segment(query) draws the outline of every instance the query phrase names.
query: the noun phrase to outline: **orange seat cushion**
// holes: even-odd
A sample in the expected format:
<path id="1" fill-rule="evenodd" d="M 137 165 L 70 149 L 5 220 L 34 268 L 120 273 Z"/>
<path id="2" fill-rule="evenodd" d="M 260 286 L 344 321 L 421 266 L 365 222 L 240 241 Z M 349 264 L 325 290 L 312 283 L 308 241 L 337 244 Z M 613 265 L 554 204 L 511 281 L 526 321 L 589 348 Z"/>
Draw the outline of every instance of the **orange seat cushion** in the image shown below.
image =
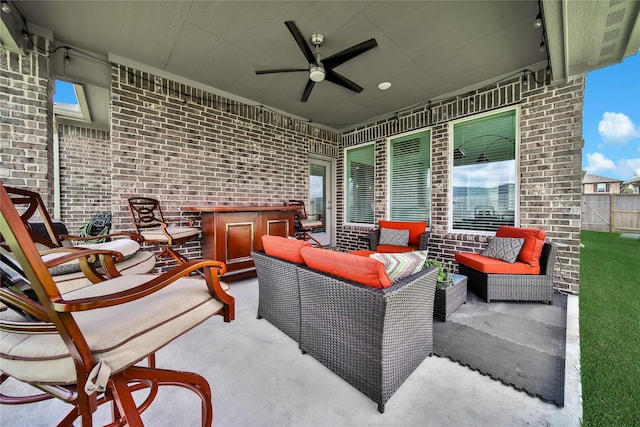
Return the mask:
<path id="1" fill-rule="evenodd" d="M 409 252 L 413 251 L 418 250 L 418 245 L 401 246 L 391 245 L 381 244 L 383 245 L 377 245 L 375 252 L 382 253 L 394 253 Z"/>
<path id="2" fill-rule="evenodd" d="M 391 281 L 385 271 L 384 266 L 380 261 L 370 258 L 347 253 L 343 253 L 324 249 L 309 247 L 303 247 L 300 252 L 307 266 L 316 270 L 346 279 L 361 284 L 376 288 L 386 288 L 392 285 Z"/>
<path id="3" fill-rule="evenodd" d="M 301 248 L 311 246 L 310 242 L 294 239 L 290 239 L 278 236 L 262 235 L 262 243 L 266 254 L 272 256 L 303 265 L 304 261 L 300 253 Z"/>
<path id="4" fill-rule="evenodd" d="M 374 251 L 373 251 L 365 249 L 360 249 L 362 250 L 358 250 L 349 252 L 349 254 L 355 255 L 368 257 L 372 254 L 376 252 Z"/>
<path id="5" fill-rule="evenodd" d="M 420 236 L 425 232 L 427 225 L 427 221 L 397 221 L 379 220 L 378 224 L 380 228 L 386 228 L 400 230 L 409 230 L 409 245 L 415 245 L 417 249 L 420 242 Z"/>
<path id="6" fill-rule="evenodd" d="M 535 266 L 539 266 L 539 261 L 546 237 L 546 233 L 544 230 L 509 226 L 500 226 L 496 233 L 496 237 L 524 238 L 525 240 L 524 244 L 517 258 L 517 260 L 535 267 Z"/>
<path id="7" fill-rule="evenodd" d="M 456 262 L 467 266 L 483 273 L 490 274 L 511 274 L 534 275 L 538 275 L 540 272 L 540 265 L 533 266 L 524 262 L 518 261 L 512 264 L 498 259 L 488 257 L 475 253 L 456 253 L 455 258 Z"/>

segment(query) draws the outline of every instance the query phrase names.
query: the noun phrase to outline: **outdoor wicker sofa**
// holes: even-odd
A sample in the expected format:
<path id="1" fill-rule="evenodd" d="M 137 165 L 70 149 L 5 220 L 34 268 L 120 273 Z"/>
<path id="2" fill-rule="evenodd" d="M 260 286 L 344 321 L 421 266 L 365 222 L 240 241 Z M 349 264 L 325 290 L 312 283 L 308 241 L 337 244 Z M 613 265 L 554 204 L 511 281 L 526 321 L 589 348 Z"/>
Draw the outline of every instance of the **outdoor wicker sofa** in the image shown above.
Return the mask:
<path id="1" fill-rule="evenodd" d="M 459 273 L 468 277 L 467 287 L 474 293 L 482 297 L 488 302 L 495 300 L 522 301 L 539 301 L 551 304 L 553 302 L 554 266 L 556 258 L 557 247 L 554 243 L 545 242 L 539 260 L 540 268 L 539 274 L 487 274 L 459 262 Z"/>
<path id="2" fill-rule="evenodd" d="M 384 290 L 366 286 L 268 255 L 263 252 L 253 252 L 259 286 L 258 318 L 265 318 L 299 343 L 301 351 L 312 356 L 377 403 L 379 412 L 383 412 L 387 401 L 424 359 L 433 353 L 433 312 L 437 270 L 429 268 L 402 279 Z"/>

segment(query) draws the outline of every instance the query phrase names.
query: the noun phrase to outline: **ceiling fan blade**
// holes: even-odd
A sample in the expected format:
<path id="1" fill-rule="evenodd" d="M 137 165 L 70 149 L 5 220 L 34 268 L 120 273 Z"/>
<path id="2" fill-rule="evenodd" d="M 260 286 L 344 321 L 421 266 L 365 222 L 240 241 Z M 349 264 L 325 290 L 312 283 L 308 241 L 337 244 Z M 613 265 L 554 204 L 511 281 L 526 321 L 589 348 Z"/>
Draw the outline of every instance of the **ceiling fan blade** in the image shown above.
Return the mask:
<path id="1" fill-rule="evenodd" d="M 278 69 L 260 70 L 256 70 L 255 73 L 259 75 L 262 74 L 278 73 L 297 72 L 304 71 L 309 72 L 308 68 L 289 68 L 285 69 Z"/>
<path id="2" fill-rule="evenodd" d="M 308 62 L 317 65 L 317 61 L 312 51 L 307 42 L 293 21 L 286 21 L 285 24 L 288 28 Z"/>
<path id="3" fill-rule="evenodd" d="M 309 79 L 305 88 L 300 102 L 307 102 L 308 99 L 312 90 L 315 85 L 315 82 Z"/>
<path id="4" fill-rule="evenodd" d="M 377 46 L 377 43 L 375 39 L 370 39 L 368 40 L 353 46 L 326 58 L 321 60 L 322 64 L 328 69 L 334 68 L 351 59 Z"/>
<path id="5" fill-rule="evenodd" d="M 358 93 L 362 92 L 363 88 L 352 81 L 330 69 L 327 69 L 326 72 L 325 79 L 331 82 L 351 90 Z"/>

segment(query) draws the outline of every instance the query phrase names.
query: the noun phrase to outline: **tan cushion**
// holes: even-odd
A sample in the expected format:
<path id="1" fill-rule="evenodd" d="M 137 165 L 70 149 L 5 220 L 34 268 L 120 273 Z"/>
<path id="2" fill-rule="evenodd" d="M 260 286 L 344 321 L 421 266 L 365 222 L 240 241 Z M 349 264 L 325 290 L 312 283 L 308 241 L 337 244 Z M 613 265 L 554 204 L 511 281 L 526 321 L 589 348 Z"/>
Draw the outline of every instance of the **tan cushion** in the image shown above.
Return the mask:
<path id="1" fill-rule="evenodd" d="M 140 274 L 144 274 L 150 272 L 155 267 L 156 261 L 155 255 L 149 251 L 138 251 L 131 257 L 121 262 L 115 264 L 116 269 L 123 275 Z M 75 290 L 88 285 L 92 284 L 81 271 L 63 275 L 52 276 L 62 294 Z"/>
<path id="2" fill-rule="evenodd" d="M 302 219 L 304 220 L 300 220 L 300 225 L 301 223 L 302 228 L 307 229 L 314 228 L 318 228 L 323 226 L 323 222 L 318 220 L 306 220 Z"/>
<path id="3" fill-rule="evenodd" d="M 125 260 L 135 254 L 140 248 L 140 244 L 134 240 L 128 239 L 119 239 L 107 242 L 92 244 L 85 244 L 77 245 L 77 247 L 99 250 L 110 250 L 122 253 Z M 81 271 L 78 260 L 75 260 L 50 268 L 49 271 L 53 276 L 68 274 Z M 69 254 L 66 252 L 55 252 L 57 253 L 46 254 L 42 256 L 43 260 L 46 262 Z"/>
<path id="4" fill-rule="evenodd" d="M 94 355 L 95 360 L 102 360 L 115 372 L 130 366 L 220 311 L 224 305 L 212 298 L 203 279 L 197 278 L 181 278 L 176 282 L 153 294 L 139 300 L 121 305 L 77 313 L 73 314 Z M 65 345 L 58 334 L 30 335 L 2 332 L 0 336 L 0 370 L 20 380 L 35 383 L 76 383 L 75 367 Z M 137 286 L 151 279 L 147 274 L 124 276 L 68 293 L 66 298 L 83 298 L 121 291 Z"/>
<path id="5" fill-rule="evenodd" d="M 195 236 L 199 233 L 198 229 L 187 227 L 169 227 L 165 230 L 175 239 L 179 239 L 191 236 Z M 162 229 L 148 229 L 150 230 L 145 230 L 140 233 L 146 240 L 151 241 L 156 241 L 167 242 L 168 240 L 167 236 L 162 232 Z"/>

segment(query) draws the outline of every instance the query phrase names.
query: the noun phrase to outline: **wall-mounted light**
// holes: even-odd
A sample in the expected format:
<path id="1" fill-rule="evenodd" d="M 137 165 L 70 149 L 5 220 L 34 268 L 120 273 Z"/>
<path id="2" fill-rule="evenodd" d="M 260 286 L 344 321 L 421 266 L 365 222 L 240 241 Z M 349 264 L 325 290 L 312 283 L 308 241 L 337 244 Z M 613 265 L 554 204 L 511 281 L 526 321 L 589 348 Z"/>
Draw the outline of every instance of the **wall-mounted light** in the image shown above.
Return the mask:
<path id="1" fill-rule="evenodd" d="M 67 50 L 66 48 L 64 60 L 65 64 L 69 64 L 71 61 L 71 59 L 68 52 L 68 48 Z"/>
<path id="2" fill-rule="evenodd" d="M 11 13 L 12 10 L 10 6 L 6 0 L 2 0 L 1 3 L 1 8 L 2 12 L 7 13 Z"/>

